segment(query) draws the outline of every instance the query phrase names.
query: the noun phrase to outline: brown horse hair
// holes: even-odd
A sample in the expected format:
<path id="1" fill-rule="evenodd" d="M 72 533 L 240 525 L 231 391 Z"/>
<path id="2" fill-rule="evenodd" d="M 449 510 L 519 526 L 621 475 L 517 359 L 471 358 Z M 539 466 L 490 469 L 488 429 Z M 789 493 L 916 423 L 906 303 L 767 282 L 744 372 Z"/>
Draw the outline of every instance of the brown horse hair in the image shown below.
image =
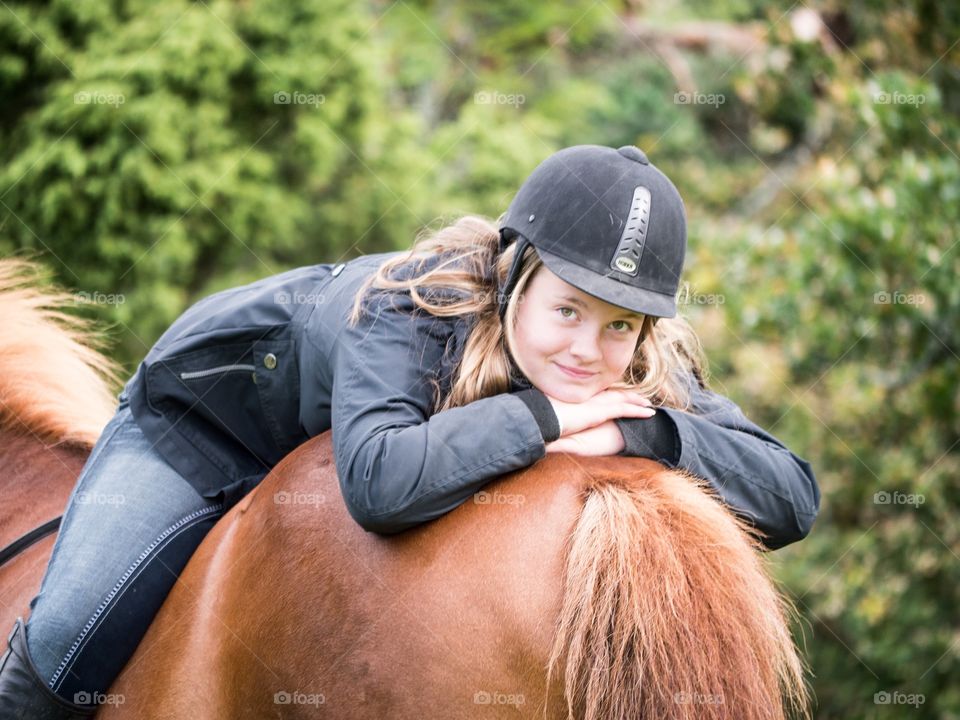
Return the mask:
<path id="1" fill-rule="evenodd" d="M 71 294 L 52 286 L 42 287 L 47 275 L 42 266 L 32 261 L 20 259 L 1 259 L 0 264 L 0 373 L 0 429 L 15 433 L 30 433 L 50 443 L 71 443 L 91 447 L 116 409 L 114 388 L 120 385 L 120 366 L 100 352 L 104 338 L 94 331 L 92 322 L 64 312 L 77 302 Z"/>
<path id="2" fill-rule="evenodd" d="M 691 720 L 809 718 L 809 690 L 804 676 L 807 669 L 792 640 L 788 620 L 799 617 L 793 603 L 778 593 L 766 574 L 759 540 L 748 533 L 748 525 L 725 509 L 705 482 L 682 472 L 662 470 L 643 483 L 608 474 L 592 478 L 568 546 L 562 605 L 548 668 L 548 684 L 555 671 L 563 681 L 569 720 Z"/>

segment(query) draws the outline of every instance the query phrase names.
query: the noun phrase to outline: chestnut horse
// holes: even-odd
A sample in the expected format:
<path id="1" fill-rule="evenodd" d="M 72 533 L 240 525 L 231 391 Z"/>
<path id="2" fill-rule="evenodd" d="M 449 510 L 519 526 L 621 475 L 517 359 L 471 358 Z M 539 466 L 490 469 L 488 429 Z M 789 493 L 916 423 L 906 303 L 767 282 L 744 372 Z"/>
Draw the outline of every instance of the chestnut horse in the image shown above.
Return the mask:
<path id="1" fill-rule="evenodd" d="M 99 719 L 334 718 L 341 720 L 447 718 L 718 719 L 755 720 L 809 715 L 804 669 L 788 628 L 794 609 L 771 583 L 759 542 L 700 480 L 639 458 L 551 456 L 529 468 L 497 480 L 453 512 L 425 526 L 388 538 L 364 532 L 349 516 L 341 500 L 328 432 L 297 448 L 215 526 L 186 567 L 138 649 L 104 700 Z M 20 529 L 62 509 L 66 493 L 40 473 L 23 475 L 3 489 L 3 507 L 47 509 L 16 525 Z M 31 566 L 19 555 L 20 573 L 2 576 L 23 587 L 3 602 L 18 614 L 36 589 L 49 548 L 34 547 Z M 24 441 L 1 438 L 5 457 L 12 449 L 26 458 Z M 43 416 L 23 421 L 28 437 Z M 18 534 L 4 528 L 3 542 Z M 40 381 L 36 400 L 47 397 Z M 0 386 L 12 375 L 0 372 Z"/>

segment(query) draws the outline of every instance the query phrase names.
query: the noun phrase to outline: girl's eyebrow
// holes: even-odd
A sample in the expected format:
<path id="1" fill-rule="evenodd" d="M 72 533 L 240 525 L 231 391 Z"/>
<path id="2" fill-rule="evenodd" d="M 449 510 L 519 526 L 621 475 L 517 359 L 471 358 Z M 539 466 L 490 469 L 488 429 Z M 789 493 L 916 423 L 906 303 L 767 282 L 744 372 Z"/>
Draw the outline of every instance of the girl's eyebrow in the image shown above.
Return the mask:
<path id="1" fill-rule="evenodd" d="M 580 308 L 585 310 L 589 309 L 586 303 L 578 297 L 570 295 L 565 295 L 556 297 L 559 299 L 564 300 Z M 619 317 L 628 317 L 636 320 L 640 320 L 644 317 L 640 314 L 628 311 L 624 311 Z"/>

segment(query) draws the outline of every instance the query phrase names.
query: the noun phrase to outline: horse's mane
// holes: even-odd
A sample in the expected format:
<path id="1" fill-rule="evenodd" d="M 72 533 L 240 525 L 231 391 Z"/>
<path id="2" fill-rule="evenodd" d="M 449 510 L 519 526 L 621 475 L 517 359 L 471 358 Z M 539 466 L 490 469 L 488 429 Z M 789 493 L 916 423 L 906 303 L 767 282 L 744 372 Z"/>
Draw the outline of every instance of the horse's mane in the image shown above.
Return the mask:
<path id="1" fill-rule="evenodd" d="M 0 259 L 0 429 L 16 433 L 31 433 L 46 442 L 64 442 L 93 446 L 115 409 L 116 401 L 112 388 L 120 385 L 119 366 L 100 352 L 102 338 L 93 330 L 91 322 L 63 311 L 76 303 L 70 294 L 49 285 L 45 287 L 46 273 L 40 264 L 20 259 Z"/>
<path id="2" fill-rule="evenodd" d="M 635 475 L 607 471 L 592 476 L 580 516 L 569 542 L 565 594 L 548 671 L 563 675 L 570 719 L 597 720 L 656 718 L 675 720 L 783 720 L 787 717 L 809 718 L 809 691 L 805 677 L 806 667 L 793 642 L 788 622 L 799 617 L 790 599 L 780 594 L 769 578 L 758 539 L 750 536 L 747 524 L 726 509 L 705 481 L 681 472 L 662 470 Z"/>

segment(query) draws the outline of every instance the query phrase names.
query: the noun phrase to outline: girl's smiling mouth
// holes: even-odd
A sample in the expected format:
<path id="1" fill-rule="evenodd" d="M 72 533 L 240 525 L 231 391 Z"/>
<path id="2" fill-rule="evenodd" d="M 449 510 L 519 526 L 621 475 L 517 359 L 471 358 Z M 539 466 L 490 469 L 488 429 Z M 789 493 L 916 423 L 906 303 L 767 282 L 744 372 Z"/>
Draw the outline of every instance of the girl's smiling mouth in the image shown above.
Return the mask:
<path id="1" fill-rule="evenodd" d="M 559 363 L 555 363 L 560 370 L 569 376 L 578 379 L 584 379 L 592 376 L 596 374 L 595 372 L 587 372 L 574 369 Z"/>

